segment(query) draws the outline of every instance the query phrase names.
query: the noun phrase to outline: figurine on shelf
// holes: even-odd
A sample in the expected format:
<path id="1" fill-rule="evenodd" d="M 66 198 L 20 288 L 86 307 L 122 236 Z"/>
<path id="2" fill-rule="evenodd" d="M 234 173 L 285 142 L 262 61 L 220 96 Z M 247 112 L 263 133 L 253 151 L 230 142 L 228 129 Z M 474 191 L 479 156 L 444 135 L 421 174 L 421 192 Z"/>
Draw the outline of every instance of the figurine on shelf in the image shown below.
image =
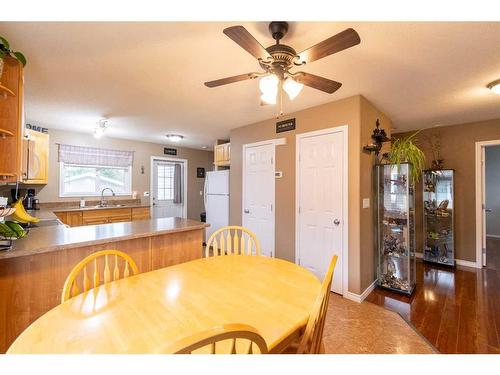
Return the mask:
<path id="1" fill-rule="evenodd" d="M 399 257 L 407 255 L 406 248 L 404 241 L 400 238 L 389 234 L 389 235 L 384 236 L 384 254 L 387 255 Z"/>

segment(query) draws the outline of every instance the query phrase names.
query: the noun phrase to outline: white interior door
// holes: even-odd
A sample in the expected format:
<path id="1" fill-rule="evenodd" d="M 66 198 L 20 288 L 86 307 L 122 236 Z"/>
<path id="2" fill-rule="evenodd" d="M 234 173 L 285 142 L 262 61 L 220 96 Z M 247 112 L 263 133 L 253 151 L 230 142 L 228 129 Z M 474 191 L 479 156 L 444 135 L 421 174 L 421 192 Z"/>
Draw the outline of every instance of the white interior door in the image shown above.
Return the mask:
<path id="1" fill-rule="evenodd" d="M 185 217 L 184 213 L 185 213 L 184 205 L 186 204 L 186 198 L 184 186 L 185 180 L 185 167 L 184 163 L 165 160 L 155 160 L 153 161 L 152 176 L 152 210 L 151 215 L 153 218 L 172 217 Z M 174 195 L 174 169 L 176 163 L 181 165 L 182 193 L 182 203 L 174 203 L 173 199 Z"/>
<path id="2" fill-rule="evenodd" d="M 482 224 L 482 255 L 481 259 L 482 263 L 481 266 L 486 266 L 486 236 L 487 222 L 486 217 L 487 213 L 486 190 L 486 151 L 484 145 L 481 149 L 481 176 L 482 176 L 481 180 L 482 212 L 481 216 Z"/>
<path id="3" fill-rule="evenodd" d="M 300 265 L 312 271 L 322 280 L 327 270 L 332 256 L 337 255 L 338 259 L 333 278 L 332 291 L 343 294 L 343 261 L 342 257 L 344 217 L 343 206 L 344 194 L 343 187 L 345 175 L 344 164 L 344 136 L 341 131 L 308 136 L 304 135 L 297 138 L 298 165 L 297 170 L 297 187 L 298 203 L 297 230 L 298 260 Z"/>
<path id="4" fill-rule="evenodd" d="M 268 256 L 274 256 L 275 252 L 274 219 L 274 200 L 275 196 L 274 155 L 275 148 L 274 144 L 263 144 L 265 145 L 244 146 L 243 203 L 243 226 L 254 232 L 259 240 L 261 248 L 262 254 Z"/>

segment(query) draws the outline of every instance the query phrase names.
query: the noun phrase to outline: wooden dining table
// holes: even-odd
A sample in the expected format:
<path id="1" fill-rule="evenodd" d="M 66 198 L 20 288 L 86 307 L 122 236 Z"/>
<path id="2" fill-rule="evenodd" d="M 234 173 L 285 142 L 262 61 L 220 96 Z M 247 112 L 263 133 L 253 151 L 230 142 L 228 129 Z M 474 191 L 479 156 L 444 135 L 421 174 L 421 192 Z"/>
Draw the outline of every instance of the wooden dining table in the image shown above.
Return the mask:
<path id="1" fill-rule="evenodd" d="M 271 352 L 280 352 L 301 334 L 320 289 L 320 282 L 313 273 L 293 263 L 284 260 L 262 256 L 229 255 L 200 259 L 140 274 L 106 284 L 74 297 L 52 309 L 34 322 L 14 341 L 7 353 L 165 353 L 167 348 L 178 340 L 223 324 L 242 323 L 253 326 L 264 338 Z"/>

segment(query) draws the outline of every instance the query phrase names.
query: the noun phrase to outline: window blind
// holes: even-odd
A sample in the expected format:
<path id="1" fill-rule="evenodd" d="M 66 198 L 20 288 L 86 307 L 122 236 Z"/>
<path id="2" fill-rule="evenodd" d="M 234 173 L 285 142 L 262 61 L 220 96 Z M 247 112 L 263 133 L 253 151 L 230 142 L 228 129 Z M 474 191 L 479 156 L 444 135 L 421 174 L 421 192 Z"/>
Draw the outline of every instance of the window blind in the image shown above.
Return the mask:
<path id="1" fill-rule="evenodd" d="M 130 151 L 114 150 L 97 148 L 62 144 L 58 144 L 58 161 L 69 164 L 78 164 L 98 166 L 123 167 L 130 167 L 133 163 L 134 152 Z"/>

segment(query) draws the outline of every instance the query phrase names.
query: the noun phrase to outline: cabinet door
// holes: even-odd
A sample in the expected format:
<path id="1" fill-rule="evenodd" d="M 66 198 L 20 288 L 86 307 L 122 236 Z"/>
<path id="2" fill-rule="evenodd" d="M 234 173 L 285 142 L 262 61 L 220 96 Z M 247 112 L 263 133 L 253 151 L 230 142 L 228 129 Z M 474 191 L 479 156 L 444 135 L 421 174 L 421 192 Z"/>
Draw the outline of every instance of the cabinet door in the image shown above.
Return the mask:
<path id="1" fill-rule="evenodd" d="M 78 212 L 67 212 L 67 220 L 66 224 L 67 224 L 71 227 L 81 226 L 82 224 L 82 212 L 80 211 L 76 211 Z"/>
<path id="2" fill-rule="evenodd" d="M 58 218 L 63 224 L 67 224 L 67 212 L 55 212 L 55 214 Z"/>
<path id="3" fill-rule="evenodd" d="M 215 154 L 214 152 L 215 158 L 215 163 L 222 163 L 224 160 L 224 149 L 223 145 L 217 145 L 215 148 Z"/>
<path id="4" fill-rule="evenodd" d="M 226 143 L 228 144 L 225 144 L 225 161 L 228 165 L 230 162 L 230 143 Z"/>
<path id="5" fill-rule="evenodd" d="M 150 217 L 150 208 L 148 207 L 141 207 L 139 208 L 133 208 L 132 211 L 132 220 L 140 220 L 149 219 Z"/>
<path id="6" fill-rule="evenodd" d="M 25 179 L 25 183 L 48 183 L 48 165 L 49 143 L 49 135 L 39 132 L 27 129 L 25 129 L 25 138 L 23 141 L 23 178 Z"/>

